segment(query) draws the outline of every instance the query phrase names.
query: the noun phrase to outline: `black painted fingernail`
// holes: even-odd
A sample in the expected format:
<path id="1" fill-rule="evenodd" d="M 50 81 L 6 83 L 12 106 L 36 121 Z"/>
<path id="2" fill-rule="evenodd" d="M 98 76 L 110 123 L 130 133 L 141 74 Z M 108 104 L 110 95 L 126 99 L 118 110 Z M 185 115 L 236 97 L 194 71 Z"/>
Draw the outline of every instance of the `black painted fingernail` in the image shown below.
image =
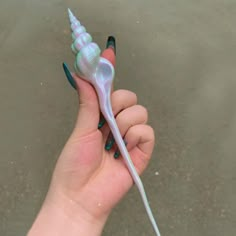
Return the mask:
<path id="1" fill-rule="evenodd" d="M 106 121 L 102 114 L 100 114 L 100 118 L 98 126 L 98 129 L 102 128 L 103 126 L 106 122 Z"/>
<path id="2" fill-rule="evenodd" d="M 66 63 L 63 62 L 62 66 L 63 64 L 63 69 L 65 73 L 67 79 L 71 85 L 74 89 L 78 89 L 76 88 L 76 84 L 72 76 L 68 67 Z"/>
<path id="3" fill-rule="evenodd" d="M 117 149 L 114 154 L 114 158 L 116 159 L 120 156 L 120 152 L 118 148 Z M 124 139 L 125 146 L 127 146 L 127 143 Z"/>
<path id="4" fill-rule="evenodd" d="M 116 53 L 116 41 L 114 36 L 109 36 L 107 40 L 106 48 L 112 47 L 114 51 L 115 55 Z"/>
<path id="5" fill-rule="evenodd" d="M 105 146 L 105 148 L 108 152 L 110 150 L 115 142 L 115 140 L 111 132 L 109 133 Z"/>

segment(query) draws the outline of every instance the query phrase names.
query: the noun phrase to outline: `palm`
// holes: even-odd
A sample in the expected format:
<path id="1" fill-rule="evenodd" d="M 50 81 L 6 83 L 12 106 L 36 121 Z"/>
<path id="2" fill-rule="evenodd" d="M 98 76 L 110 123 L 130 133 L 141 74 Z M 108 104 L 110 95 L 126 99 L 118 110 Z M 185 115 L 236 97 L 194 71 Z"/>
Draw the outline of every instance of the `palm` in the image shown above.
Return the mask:
<path id="1" fill-rule="evenodd" d="M 81 79 L 74 77 L 79 88 L 80 102 L 80 109 L 76 126 L 59 159 L 54 174 L 54 180 L 55 184 L 68 198 L 84 208 L 93 215 L 97 217 L 107 213 L 112 209 L 131 187 L 133 183 L 131 176 L 122 158 L 114 159 L 114 151 L 107 152 L 104 148 L 109 129 L 106 125 L 100 130 L 97 129 L 99 118 L 99 106 L 97 97 L 95 91 L 91 85 Z M 154 133 L 151 127 L 146 125 L 148 115 L 145 108 L 137 104 L 137 95 L 127 90 L 117 90 L 112 93 L 111 98 L 114 116 L 116 117 L 116 121 L 122 136 L 128 143 L 127 147 L 133 162 L 139 174 L 146 168 L 154 146 Z"/>
<path id="2" fill-rule="evenodd" d="M 109 150 L 109 152 L 104 149 L 104 143 L 105 145 L 103 134 L 98 130 L 93 133 L 75 142 L 72 141 L 67 144 L 63 152 L 63 158 L 60 158 L 57 166 L 58 172 L 63 173 L 62 179 L 66 180 L 64 188 L 66 193 L 69 193 L 69 198 L 80 203 L 82 201 L 85 208 L 89 211 L 91 211 L 98 216 L 100 216 L 106 213 L 112 209 L 132 186 L 133 182 L 128 170 L 122 158 L 114 159 L 114 152 Z M 129 150 L 131 156 L 138 171 L 142 168 L 136 160 L 144 157 L 145 153 L 142 152 L 137 146 Z M 81 169 L 85 170 L 86 175 L 81 175 Z M 86 203 L 88 198 L 90 199 L 87 206 Z M 65 154 L 68 158 L 64 158 Z M 79 188 L 82 184 L 83 188 Z"/>

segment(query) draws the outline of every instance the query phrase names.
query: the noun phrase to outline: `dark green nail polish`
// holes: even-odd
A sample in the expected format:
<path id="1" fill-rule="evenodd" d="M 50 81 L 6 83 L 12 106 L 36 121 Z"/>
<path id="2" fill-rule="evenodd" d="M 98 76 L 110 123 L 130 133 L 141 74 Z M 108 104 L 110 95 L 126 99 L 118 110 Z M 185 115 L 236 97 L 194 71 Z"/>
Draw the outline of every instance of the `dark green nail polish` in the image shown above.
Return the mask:
<path id="1" fill-rule="evenodd" d="M 105 118 L 102 116 L 101 115 L 100 120 L 98 125 L 98 129 L 102 128 L 103 126 L 106 122 Z"/>
<path id="2" fill-rule="evenodd" d="M 119 152 L 115 152 L 114 157 L 116 159 L 120 156 L 120 152 L 118 151 Z"/>
<path id="3" fill-rule="evenodd" d="M 119 149 L 117 149 L 114 154 L 114 158 L 117 159 L 120 155 L 120 153 Z M 127 143 L 124 139 L 125 146 L 127 146 Z"/>
<path id="4" fill-rule="evenodd" d="M 105 146 L 105 148 L 108 152 L 110 150 L 115 142 L 114 138 L 112 134 L 112 133 L 111 131 L 108 135 L 108 136 Z"/>
<path id="5" fill-rule="evenodd" d="M 116 53 L 116 41 L 114 36 L 109 36 L 107 40 L 106 48 L 112 47 L 114 50 L 115 55 Z"/>
<path id="6" fill-rule="evenodd" d="M 76 84 L 72 76 L 68 67 L 66 63 L 63 63 L 63 69 L 65 73 L 66 77 L 71 85 L 74 89 L 78 89 L 76 87 Z"/>

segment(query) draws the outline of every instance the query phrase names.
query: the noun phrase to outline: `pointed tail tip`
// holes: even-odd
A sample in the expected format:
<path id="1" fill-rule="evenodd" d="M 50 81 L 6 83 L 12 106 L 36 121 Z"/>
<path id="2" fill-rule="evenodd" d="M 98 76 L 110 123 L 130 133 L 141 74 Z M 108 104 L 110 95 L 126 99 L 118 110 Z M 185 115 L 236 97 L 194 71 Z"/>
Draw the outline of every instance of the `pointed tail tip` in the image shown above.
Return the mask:
<path id="1" fill-rule="evenodd" d="M 68 10 L 68 15 L 73 15 L 72 10 L 71 12 L 70 8 L 66 9 Z"/>
<path id="2" fill-rule="evenodd" d="M 75 17 L 70 9 L 71 8 L 66 9 L 68 10 L 68 15 L 70 23 L 72 24 L 72 23 L 75 19 Z"/>
<path id="3" fill-rule="evenodd" d="M 69 7 L 68 10 L 68 15 L 71 22 L 73 21 L 75 17 L 74 16 L 71 10 L 70 9 Z"/>
<path id="4" fill-rule="evenodd" d="M 70 8 L 67 9 L 69 17 L 73 17 L 74 16 L 71 10 L 70 9 Z"/>

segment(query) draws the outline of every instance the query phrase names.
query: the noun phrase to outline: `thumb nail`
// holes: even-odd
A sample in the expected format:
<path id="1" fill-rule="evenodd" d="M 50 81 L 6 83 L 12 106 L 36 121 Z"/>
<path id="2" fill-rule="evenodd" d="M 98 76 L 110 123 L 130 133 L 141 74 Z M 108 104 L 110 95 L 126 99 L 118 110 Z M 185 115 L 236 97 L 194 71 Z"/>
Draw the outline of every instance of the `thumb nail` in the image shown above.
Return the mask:
<path id="1" fill-rule="evenodd" d="M 63 62 L 62 67 L 63 65 L 63 69 L 67 79 L 72 87 L 76 90 L 77 88 L 76 89 L 76 84 L 72 76 L 68 67 L 66 63 Z"/>

